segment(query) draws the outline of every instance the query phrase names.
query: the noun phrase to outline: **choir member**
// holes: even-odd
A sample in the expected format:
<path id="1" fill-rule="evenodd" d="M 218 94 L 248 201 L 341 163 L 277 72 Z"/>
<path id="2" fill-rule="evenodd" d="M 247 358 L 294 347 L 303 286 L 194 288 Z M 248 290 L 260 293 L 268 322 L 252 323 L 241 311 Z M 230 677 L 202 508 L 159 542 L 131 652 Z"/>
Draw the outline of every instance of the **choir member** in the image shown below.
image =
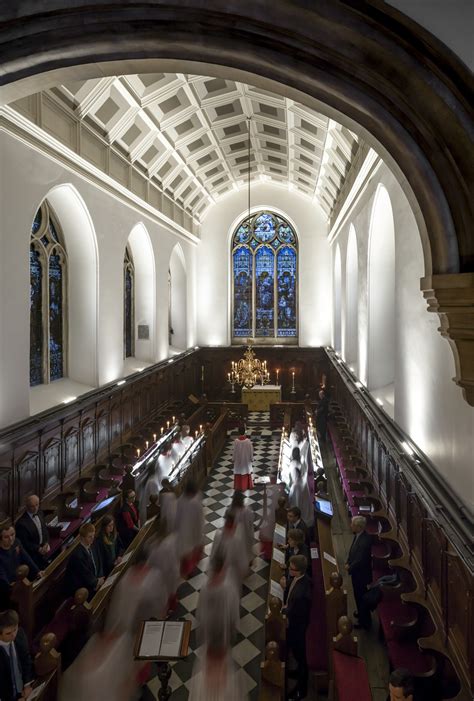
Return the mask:
<path id="1" fill-rule="evenodd" d="M 176 435 L 172 443 L 171 451 L 174 464 L 178 463 L 184 453 L 186 449 L 182 440 L 181 428 Z"/>
<path id="2" fill-rule="evenodd" d="M 100 564 L 101 570 L 104 577 L 109 575 L 116 565 L 120 564 L 122 558 L 120 557 L 121 545 L 117 531 L 114 517 L 107 513 L 101 520 L 100 527 L 93 544 L 93 552 L 97 555 L 97 559 Z"/>
<path id="3" fill-rule="evenodd" d="M 44 516 L 40 508 L 40 501 L 37 495 L 29 495 L 25 501 L 25 511 L 16 523 L 16 534 L 23 546 L 40 570 L 46 567 L 50 550 L 49 540 L 49 536 Z"/>
<path id="4" fill-rule="evenodd" d="M 180 580 L 180 566 L 177 549 L 177 537 L 175 533 L 165 536 L 161 541 L 153 543 L 150 549 L 147 562 L 150 567 L 156 568 L 161 572 L 164 586 L 167 598 L 167 611 L 176 609 L 177 603 L 177 591 Z"/>
<path id="5" fill-rule="evenodd" d="M 233 496 L 230 509 L 234 512 L 237 524 L 242 530 L 245 547 L 246 547 L 248 563 L 251 564 L 254 557 L 254 552 L 253 550 L 255 541 L 254 534 L 254 513 L 250 508 L 245 506 L 245 497 L 243 493 L 239 491 L 236 491 Z"/>
<path id="6" fill-rule="evenodd" d="M 311 525 L 314 523 L 314 509 L 307 480 L 302 477 L 300 469 L 296 468 L 295 471 L 295 481 L 290 489 L 289 502 L 291 506 L 296 506 L 300 509 L 303 520 L 306 524 Z"/>
<path id="7" fill-rule="evenodd" d="M 307 436 L 302 432 L 300 440 L 298 445 L 300 452 L 300 459 L 302 467 L 302 473 L 305 478 L 309 470 L 308 469 L 309 440 Z"/>
<path id="8" fill-rule="evenodd" d="M 31 695 L 33 678 L 32 662 L 25 633 L 19 626 L 19 617 L 17 612 L 13 610 L 6 610 L 0 614 L 0 700 L 5 701 L 13 701 L 26 699 Z"/>
<path id="9" fill-rule="evenodd" d="M 91 523 L 84 523 L 79 530 L 79 543 L 74 549 L 69 557 L 67 562 L 64 581 L 65 591 L 67 596 L 73 596 L 77 590 L 82 587 L 86 588 L 89 593 L 89 599 L 91 599 L 95 593 L 102 585 L 104 581 L 101 568 L 101 564 L 96 553 L 93 551 L 92 546 L 95 536 L 95 526 Z"/>
<path id="10" fill-rule="evenodd" d="M 9 522 L 0 527 L 0 578 L 10 584 L 16 582 L 16 570 L 21 565 L 27 565 L 29 569 L 28 577 L 31 581 L 35 580 L 38 576 L 43 576 L 43 572 L 36 565 L 16 537 L 15 527 Z"/>
<path id="11" fill-rule="evenodd" d="M 191 446 L 193 442 L 193 438 L 190 434 L 190 426 L 186 424 L 182 426 L 181 431 L 181 440 L 184 446 L 185 450 L 188 450 L 190 446 Z"/>
<path id="12" fill-rule="evenodd" d="M 229 574 L 234 580 L 239 592 L 243 581 L 248 572 L 248 561 L 242 526 L 238 527 L 234 511 L 230 510 L 226 512 L 224 525 L 223 529 L 217 532 L 214 539 L 210 557 L 212 563 L 213 558 L 218 555 L 224 558 Z"/>
<path id="13" fill-rule="evenodd" d="M 117 527 L 123 547 L 126 550 L 137 534 L 140 529 L 140 520 L 137 508 L 135 502 L 136 497 L 134 489 L 127 489 L 124 494 L 124 502 L 117 516 Z"/>
<path id="14" fill-rule="evenodd" d="M 175 462 L 172 453 L 172 445 L 170 441 L 166 441 L 163 445 L 155 465 L 155 474 L 161 489 L 162 480 L 169 477 L 173 469 Z"/>
<path id="15" fill-rule="evenodd" d="M 175 491 L 167 478 L 162 481 L 162 488 L 159 495 L 160 515 L 160 524 L 164 533 L 171 533 L 175 528 L 177 504 L 177 499 Z"/>
<path id="16" fill-rule="evenodd" d="M 289 473 L 289 479 L 288 488 L 292 487 L 296 480 L 296 469 L 299 469 L 302 473 L 301 457 L 300 450 L 298 446 L 292 448 L 291 458 L 288 471 Z"/>
<path id="17" fill-rule="evenodd" d="M 244 701 L 246 697 L 232 659 L 231 648 L 239 620 L 239 597 L 232 578 L 228 577 L 224 558 L 217 552 L 211 559 L 210 575 L 207 584 L 201 589 L 196 616 L 198 623 L 198 633 L 203 649 L 203 654 L 199 657 L 194 670 L 190 692 L 189 701 Z"/>
<path id="18" fill-rule="evenodd" d="M 189 480 L 186 484 L 182 494 L 177 501 L 176 518 L 177 548 L 181 563 L 181 575 L 186 578 L 193 570 L 201 557 L 203 549 L 204 529 L 204 515 L 201 496 L 195 483 Z"/>
<path id="19" fill-rule="evenodd" d="M 239 427 L 239 435 L 235 440 L 233 450 L 234 472 L 234 490 L 244 491 L 253 488 L 252 473 L 253 447 L 250 438 L 245 435 L 245 427 L 242 423 Z"/>
<path id="20" fill-rule="evenodd" d="M 147 519 L 147 508 L 150 502 L 150 496 L 153 494 L 159 495 L 162 487 L 162 481 L 156 471 L 153 462 L 148 470 L 145 483 L 144 484 L 141 491 L 140 502 L 140 519 L 143 524 Z"/>

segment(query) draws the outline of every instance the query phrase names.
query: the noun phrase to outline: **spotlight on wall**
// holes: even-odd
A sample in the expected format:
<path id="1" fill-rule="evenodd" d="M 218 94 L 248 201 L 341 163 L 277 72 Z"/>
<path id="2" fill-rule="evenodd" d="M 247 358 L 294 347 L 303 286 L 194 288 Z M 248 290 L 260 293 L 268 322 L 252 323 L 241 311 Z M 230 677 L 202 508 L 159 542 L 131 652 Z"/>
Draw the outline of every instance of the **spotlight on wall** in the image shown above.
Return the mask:
<path id="1" fill-rule="evenodd" d="M 358 380 L 355 384 L 355 385 L 358 389 L 362 389 L 363 388 L 363 384 L 359 381 Z"/>
<path id="2" fill-rule="evenodd" d="M 349 370 L 353 373 L 355 373 L 355 368 L 353 366 L 349 366 Z"/>
<path id="3" fill-rule="evenodd" d="M 383 407 L 383 402 L 380 398 L 376 398 L 376 402 L 379 406 Z"/>
<path id="4" fill-rule="evenodd" d="M 194 350 L 198 350 L 199 348 L 200 347 L 196 345 L 195 347 L 194 345 Z"/>
<path id="5" fill-rule="evenodd" d="M 173 358 L 169 358 L 171 359 L 168 359 L 168 363 L 173 363 Z"/>
<path id="6" fill-rule="evenodd" d="M 70 396 L 63 400 L 63 404 L 67 404 L 71 402 L 72 402 L 78 398 L 75 396 Z"/>
<path id="7" fill-rule="evenodd" d="M 401 444 L 405 452 L 409 455 L 413 455 L 414 453 L 412 449 L 409 444 L 405 441 L 404 440 Z"/>
<path id="8" fill-rule="evenodd" d="M 119 386 L 122 385 L 126 383 L 126 380 L 121 380 L 116 383 L 118 387 Z"/>

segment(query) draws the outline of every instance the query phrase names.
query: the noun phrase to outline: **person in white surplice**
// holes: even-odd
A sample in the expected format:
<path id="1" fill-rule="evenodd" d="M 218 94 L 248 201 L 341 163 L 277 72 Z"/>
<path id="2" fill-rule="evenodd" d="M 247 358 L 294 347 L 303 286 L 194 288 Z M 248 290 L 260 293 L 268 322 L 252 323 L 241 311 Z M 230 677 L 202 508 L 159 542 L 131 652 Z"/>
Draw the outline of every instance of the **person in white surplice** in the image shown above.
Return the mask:
<path id="1" fill-rule="evenodd" d="M 207 584 L 201 589 L 196 616 L 198 624 L 197 632 L 203 651 L 195 666 L 190 690 L 189 701 L 245 701 L 247 697 L 241 686 L 237 671 L 231 655 L 231 647 L 239 621 L 239 595 L 232 576 L 230 578 L 223 558 L 218 551 L 211 559 L 210 574 Z"/>
<path id="2" fill-rule="evenodd" d="M 237 524 L 235 513 L 230 510 L 226 512 L 224 527 L 216 533 L 211 551 L 210 559 L 211 563 L 218 555 L 224 558 L 225 564 L 229 572 L 229 576 L 233 578 L 236 586 L 240 592 L 242 583 L 248 572 L 248 564 L 247 553 L 245 544 L 243 527 Z"/>
<path id="3" fill-rule="evenodd" d="M 197 487 L 192 481 L 188 481 L 182 494 L 177 501 L 175 528 L 177 536 L 177 548 L 181 563 L 181 576 L 185 578 L 189 576 L 197 564 L 202 555 L 204 535 L 204 515 L 201 496 Z"/>
<path id="4" fill-rule="evenodd" d="M 307 526 L 314 524 L 314 508 L 309 489 L 308 483 L 306 479 L 302 477 L 300 469 L 295 468 L 294 472 L 295 476 L 295 480 L 290 490 L 289 497 L 289 503 L 291 507 L 296 506 L 301 510 L 301 517 Z"/>
<path id="5" fill-rule="evenodd" d="M 177 606 L 177 591 L 180 580 L 180 564 L 177 551 L 177 537 L 175 533 L 171 533 L 160 541 L 155 543 L 151 546 L 148 558 L 147 563 L 151 568 L 157 568 L 161 573 L 163 580 L 163 584 L 167 597 L 167 611 L 174 610 Z"/>
<path id="6" fill-rule="evenodd" d="M 234 490 L 245 491 L 253 488 L 252 473 L 253 448 L 251 440 L 245 434 L 245 427 L 243 424 L 239 426 L 239 436 L 235 439 L 233 449 L 234 473 Z"/>
<path id="7" fill-rule="evenodd" d="M 250 565 L 254 557 L 254 547 L 255 543 L 254 530 L 254 513 L 250 508 L 245 506 L 245 497 L 242 492 L 236 491 L 232 497 L 231 510 L 234 511 L 236 520 L 238 526 L 240 525 L 242 529 L 243 538 L 247 553 L 248 564 Z"/>

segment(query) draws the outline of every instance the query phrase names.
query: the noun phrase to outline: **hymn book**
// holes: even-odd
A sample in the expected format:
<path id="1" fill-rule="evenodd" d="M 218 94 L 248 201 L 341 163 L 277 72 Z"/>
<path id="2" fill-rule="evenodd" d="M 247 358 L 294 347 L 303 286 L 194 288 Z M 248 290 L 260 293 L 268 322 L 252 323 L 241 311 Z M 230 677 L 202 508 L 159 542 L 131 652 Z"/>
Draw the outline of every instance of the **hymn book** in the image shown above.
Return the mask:
<path id="1" fill-rule="evenodd" d="M 150 620 L 142 622 L 135 645 L 135 658 L 143 660 L 171 660 L 178 659 L 187 655 L 189 643 L 189 638 L 191 630 L 191 621 L 175 621 Z"/>

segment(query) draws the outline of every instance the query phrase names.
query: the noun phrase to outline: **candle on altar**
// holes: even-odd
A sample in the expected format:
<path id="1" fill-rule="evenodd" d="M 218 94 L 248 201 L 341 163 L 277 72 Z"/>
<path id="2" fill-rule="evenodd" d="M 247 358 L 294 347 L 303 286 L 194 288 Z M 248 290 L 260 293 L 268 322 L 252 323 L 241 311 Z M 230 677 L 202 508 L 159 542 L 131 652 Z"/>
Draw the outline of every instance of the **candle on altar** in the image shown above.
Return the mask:
<path id="1" fill-rule="evenodd" d="M 230 372 L 229 374 L 228 372 L 228 380 L 230 383 L 231 376 Z"/>
<path id="2" fill-rule="evenodd" d="M 141 449 L 137 448 L 137 458 L 141 457 L 140 456 L 140 450 Z"/>
<path id="3" fill-rule="evenodd" d="M 155 432 L 153 435 L 153 440 L 156 444 L 157 437 L 157 435 Z"/>
<path id="4" fill-rule="evenodd" d="M 292 376 L 294 380 L 295 372 L 296 371 L 292 371 Z"/>
<path id="5" fill-rule="evenodd" d="M 279 378 L 279 369 L 277 369 L 276 372 L 276 383 L 278 386 Z"/>

